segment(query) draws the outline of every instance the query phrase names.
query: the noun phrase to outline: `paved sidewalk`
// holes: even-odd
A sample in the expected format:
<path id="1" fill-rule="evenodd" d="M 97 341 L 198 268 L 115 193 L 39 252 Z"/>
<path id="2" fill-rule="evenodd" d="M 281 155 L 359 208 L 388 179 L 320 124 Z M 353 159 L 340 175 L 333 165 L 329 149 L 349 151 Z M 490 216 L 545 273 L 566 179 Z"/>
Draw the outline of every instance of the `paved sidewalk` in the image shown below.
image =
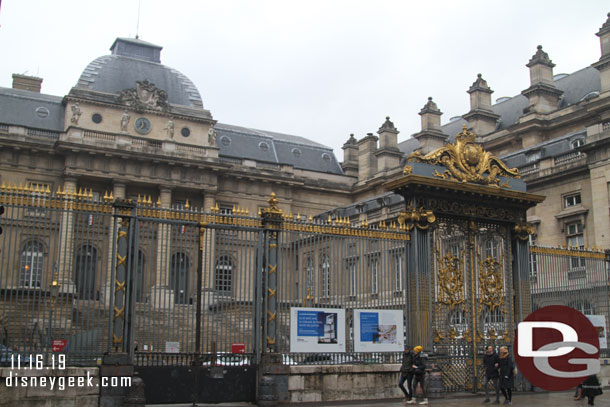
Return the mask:
<path id="1" fill-rule="evenodd" d="M 572 399 L 573 391 L 568 392 L 534 393 L 520 393 L 514 395 L 512 405 L 522 407 L 586 407 L 587 403 L 586 399 L 575 401 Z M 458 407 L 487 406 L 491 407 L 496 405 L 488 403 L 482 404 L 484 396 L 460 395 L 461 396 L 448 397 L 440 399 L 429 399 L 429 406 Z M 294 404 L 291 406 L 314 407 L 334 406 L 351 407 L 364 407 L 371 406 L 378 407 L 382 406 L 387 407 L 402 407 L 405 405 L 399 400 L 376 400 L 374 401 L 331 402 L 325 403 L 306 403 Z M 248 403 L 222 403 L 218 404 L 197 404 L 198 407 L 251 407 L 256 405 Z M 610 407 L 610 390 L 605 390 L 605 394 L 595 398 L 595 406 L 606 407 Z M 168 405 L 165 407 L 193 407 L 193 404 Z M 164 407 L 161 405 L 149 405 L 152 407 Z M 407 406 L 417 406 L 420 404 L 415 404 Z"/>

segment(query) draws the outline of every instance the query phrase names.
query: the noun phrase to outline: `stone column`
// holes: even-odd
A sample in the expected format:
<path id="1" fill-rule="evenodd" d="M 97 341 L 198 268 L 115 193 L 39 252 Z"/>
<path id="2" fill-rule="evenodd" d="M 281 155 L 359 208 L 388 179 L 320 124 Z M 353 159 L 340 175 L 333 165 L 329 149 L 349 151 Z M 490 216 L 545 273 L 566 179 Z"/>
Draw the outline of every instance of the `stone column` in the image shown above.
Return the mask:
<path id="1" fill-rule="evenodd" d="M 154 285 L 151 289 L 151 300 L 153 307 L 166 309 L 173 307 L 174 301 L 174 294 L 171 288 L 170 275 L 171 241 L 171 225 L 161 223 L 158 225 L 157 246 L 157 260 L 156 264 Z M 161 187 L 159 197 L 161 204 L 161 208 L 169 209 L 171 207 L 172 193 L 172 189 L 165 187 Z"/>
<path id="2" fill-rule="evenodd" d="M 214 301 L 214 283 L 216 258 L 215 249 L 215 229 L 211 228 L 206 228 L 206 231 L 203 237 L 202 260 L 202 265 L 203 269 L 202 276 L 202 296 L 205 307 Z M 203 204 L 203 210 L 207 213 L 213 212 L 216 202 L 215 195 L 212 193 L 204 193 Z"/>
<path id="3" fill-rule="evenodd" d="M 65 178 L 63 187 L 64 191 L 61 220 L 60 235 L 60 244 L 58 266 L 58 279 L 61 285 L 61 292 L 76 292 L 74 283 L 75 279 L 73 265 L 73 261 L 75 252 L 74 244 L 73 205 L 72 194 L 76 193 L 77 183 L 76 178 Z M 50 281 L 54 278 L 51 276 Z"/>

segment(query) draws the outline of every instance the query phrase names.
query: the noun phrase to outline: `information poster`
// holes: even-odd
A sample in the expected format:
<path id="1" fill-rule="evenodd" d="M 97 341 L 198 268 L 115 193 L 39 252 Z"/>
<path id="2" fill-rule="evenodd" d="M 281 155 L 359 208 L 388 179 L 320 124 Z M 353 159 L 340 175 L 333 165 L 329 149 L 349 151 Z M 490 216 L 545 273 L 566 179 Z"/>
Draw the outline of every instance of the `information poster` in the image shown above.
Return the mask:
<path id="1" fill-rule="evenodd" d="M 607 341 L 606 321 L 605 316 L 601 315 L 585 315 L 596 329 L 598 333 L 600 349 L 604 349 L 608 348 Z"/>
<path id="2" fill-rule="evenodd" d="M 403 318 L 403 311 L 399 310 L 354 310 L 354 348 L 356 352 L 388 352 L 403 351 L 404 347 Z"/>
<path id="3" fill-rule="evenodd" d="M 345 309 L 323 308 L 312 308 L 292 307 L 291 312 L 290 327 L 291 331 L 290 340 L 290 352 L 345 352 Z"/>

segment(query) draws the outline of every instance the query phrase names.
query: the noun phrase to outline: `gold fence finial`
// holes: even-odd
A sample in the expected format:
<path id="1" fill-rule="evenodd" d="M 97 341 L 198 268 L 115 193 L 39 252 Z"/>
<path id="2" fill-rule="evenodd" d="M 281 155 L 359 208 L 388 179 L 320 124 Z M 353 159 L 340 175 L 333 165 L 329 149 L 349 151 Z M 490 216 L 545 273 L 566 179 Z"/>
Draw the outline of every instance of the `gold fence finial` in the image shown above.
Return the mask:
<path id="1" fill-rule="evenodd" d="M 188 200 L 187 198 L 185 205 L 185 209 L 188 209 L 186 210 L 190 209 L 190 205 Z"/>

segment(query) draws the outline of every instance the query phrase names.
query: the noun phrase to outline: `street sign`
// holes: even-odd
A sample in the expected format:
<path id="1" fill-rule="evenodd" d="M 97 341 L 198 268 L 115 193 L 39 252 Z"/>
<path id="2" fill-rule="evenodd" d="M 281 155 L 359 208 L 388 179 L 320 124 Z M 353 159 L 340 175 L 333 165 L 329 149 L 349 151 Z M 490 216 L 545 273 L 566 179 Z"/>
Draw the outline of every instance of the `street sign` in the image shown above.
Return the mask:
<path id="1" fill-rule="evenodd" d="M 65 349 L 68 343 L 68 340 L 62 339 L 58 339 L 60 340 L 53 340 L 52 345 L 52 351 L 55 352 L 63 352 Z"/>
<path id="2" fill-rule="evenodd" d="M 231 346 L 231 352 L 235 354 L 240 353 L 245 353 L 245 343 L 232 343 Z"/>

